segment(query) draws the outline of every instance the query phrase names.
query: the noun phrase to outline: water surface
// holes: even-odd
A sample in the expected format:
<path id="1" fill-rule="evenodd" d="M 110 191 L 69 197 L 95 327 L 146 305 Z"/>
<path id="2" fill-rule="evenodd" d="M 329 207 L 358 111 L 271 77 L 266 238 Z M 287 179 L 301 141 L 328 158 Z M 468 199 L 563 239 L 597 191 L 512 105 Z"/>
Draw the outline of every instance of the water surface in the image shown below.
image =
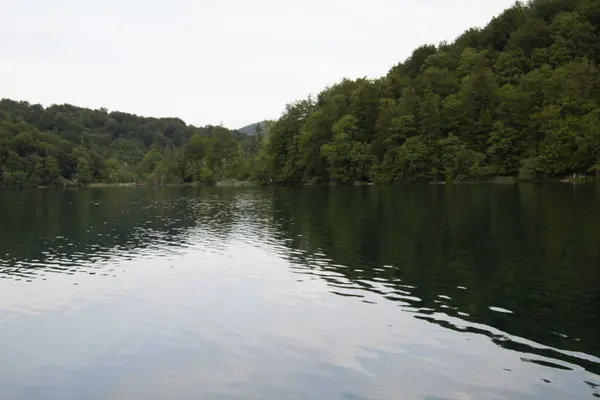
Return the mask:
<path id="1" fill-rule="evenodd" d="M 105 189 L 0 191 L 0 399 L 481 399 L 571 399 L 600 397 L 600 188 L 592 186 L 423 186 L 311 189 L 109 188 Z"/>

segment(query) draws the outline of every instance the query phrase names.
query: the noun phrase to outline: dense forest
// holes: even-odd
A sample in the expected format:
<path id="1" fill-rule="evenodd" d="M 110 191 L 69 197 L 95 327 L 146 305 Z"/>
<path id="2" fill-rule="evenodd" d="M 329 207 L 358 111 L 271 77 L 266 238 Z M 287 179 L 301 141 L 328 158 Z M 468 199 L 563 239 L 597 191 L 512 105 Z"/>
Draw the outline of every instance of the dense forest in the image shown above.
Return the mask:
<path id="1" fill-rule="evenodd" d="M 249 135 L 219 127 L 192 127 L 177 119 L 144 118 L 124 113 L 85 109 L 67 105 L 45 107 L 7 100 L 0 101 L 0 170 L 3 186 L 86 184 L 92 181 L 169 183 L 188 182 L 210 183 L 224 179 L 239 179 L 283 185 L 369 182 L 481 180 L 499 176 L 513 176 L 525 180 L 544 179 L 574 174 L 596 174 L 600 172 L 600 78 L 600 0 L 532 0 L 526 4 L 516 3 L 481 29 L 470 28 L 452 43 L 425 45 L 414 50 L 411 56 L 378 79 L 345 79 L 315 96 L 288 104 L 281 118 L 270 124 L 267 136 L 259 123 L 257 134 Z"/>
<path id="2" fill-rule="evenodd" d="M 118 183 L 132 182 L 158 184 L 192 182 L 211 184 L 219 180 L 230 178 L 248 179 L 251 168 L 247 165 L 258 152 L 261 137 L 260 128 L 256 135 L 250 136 L 218 126 L 193 127 L 176 118 L 145 118 L 120 112 L 108 112 L 104 109 L 93 110 L 67 105 L 54 105 L 44 109 L 43 106 L 3 99 L 0 103 L 0 174 L 3 186 L 84 185 L 94 182 Z"/>

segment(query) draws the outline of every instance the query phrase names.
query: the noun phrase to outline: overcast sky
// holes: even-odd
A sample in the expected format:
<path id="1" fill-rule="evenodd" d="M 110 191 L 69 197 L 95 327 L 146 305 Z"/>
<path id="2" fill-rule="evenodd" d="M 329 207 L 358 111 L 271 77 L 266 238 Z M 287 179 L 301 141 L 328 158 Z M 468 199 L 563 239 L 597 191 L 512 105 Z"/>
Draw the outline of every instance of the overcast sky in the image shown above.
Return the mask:
<path id="1" fill-rule="evenodd" d="M 451 41 L 469 27 L 485 25 L 490 19 L 512 4 L 513 0 L 156 0 L 0 0 L 0 96 L 45 105 L 67 103 L 94 108 L 102 107 L 148 116 L 174 116 L 196 125 L 223 123 L 228 128 L 237 128 L 256 121 L 279 117 L 287 102 L 300 99 L 346 77 L 379 77 L 408 56 L 420 44 Z"/>

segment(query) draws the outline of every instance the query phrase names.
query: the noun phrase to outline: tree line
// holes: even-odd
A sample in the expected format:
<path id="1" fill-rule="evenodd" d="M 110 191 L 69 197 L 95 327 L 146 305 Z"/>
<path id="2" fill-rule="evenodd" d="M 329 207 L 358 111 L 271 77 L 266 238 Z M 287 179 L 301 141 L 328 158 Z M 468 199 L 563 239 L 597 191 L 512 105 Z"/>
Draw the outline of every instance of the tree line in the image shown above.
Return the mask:
<path id="1" fill-rule="evenodd" d="M 246 135 L 220 127 L 192 127 L 177 119 L 142 118 L 125 113 L 83 109 L 67 105 L 47 107 L 4 100 L 0 103 L 0 168 L 3 186 L 18 186 L 39 184 L 142 181 L 155 183 L 184 182 L 210 183 L 223 179 L 247 179 L 266 184 L 347 184 L 356 182 L 441 181 L 480 180 L 501 176 L 532 180 L 600 172 L 600 76 L 597 65 L 600 59 L 600 2 L 596 0 L 532 0 L 527 3 L 518 2 L 481 28 L 470 28 L 453 42 L 422 46 L 379 79 L 345 79 L 312 97 L 288 104 L 280 118 L 270 124 L 267 134 Z"/>
<path id="2" fill-rule="evenodd" d="M 93 182 L 117 183 L 134 182 L 157 184 L 196 182 L 211 184 L 219 180 L 231 178 L 245 179 L 249 177 L 248 163 L 256 153 L 261 135 L 251 136 L 217 126 L 194 127 L 176 118 L 146 118 L 121 112 L 109 112 L 105 109 L 94 110 L 67 105 L 55 105 L 45 108 L 40 105 L 3 99 L 0 103 L 0 183 L 6 187 L 86 185 Z"/>
<path id="3" fill-rule="evenodd" d="M 289 104 L 284 114 L 272 127 L 265 165 L 270 166 L 271 176 L 277 183 L 349 183 L 359 181 L 386 183 L 403 180 L 426 181 L 476 180 L 497 176 L 512 176 L 524 179 L 540 179 L 574 174 L 594 173 L 600 170 L 600 75 L 598 71 L 600 56 L 600 2 L 596 0 L 533 0 L 526 4 L 517 3 L 495 18 L 483 29 L 469 29 L 452 43 L 418 47 L 408 59 L 392 68 L 387 75 L 379 79 L 344 80 L 324 90 L 316 97 Z"/>

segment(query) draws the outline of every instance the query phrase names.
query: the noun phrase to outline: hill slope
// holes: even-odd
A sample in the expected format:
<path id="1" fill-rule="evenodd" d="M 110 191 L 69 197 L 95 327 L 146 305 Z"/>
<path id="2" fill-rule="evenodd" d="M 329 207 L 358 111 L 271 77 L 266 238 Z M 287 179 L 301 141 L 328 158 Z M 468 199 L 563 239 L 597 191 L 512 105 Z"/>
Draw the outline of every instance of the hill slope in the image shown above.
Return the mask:
<path id="1" fill-rule="evenodd" d="M 600 170 L 600 77 L 598 65 L 600 58 L 600 2 L 596 0 L 533 0 L 526 4 L 517 3 L 495 18 L 484 29 L 469 29 L 451 44 L 425 45 L 415 50 L 408 59 L 392 68 L 387 75 L 379 79 L 344 80 L 322 91 L 315 100 L 307 99 L 290 104 L 282 117 L 271 128 L 271 178 L 280 183 L 373 181 L 377 182 L 481 179 L 497 175 L 509 175 L 529 179 L 593 172 Z"/>
<path id="2" fill-rule="evenodd" d="M 268 133 L 270 121 L 265 120 L 263 121 L 251 124 L 241 128 L 237 129 L 238 132 L 243 133 L 249 135 L 254 135 L 259 127 L 260 131 L 266 134 Z"/>
<path id="3" fill-rule="evenodd" d="M 187 125 L 178 118 L 147 118 L 121 112 L 109 112 L 104 109 L 94 110 L 67 105 L 55 105 L 45 108 L 40 105 L 3 99 L 0 103 L 0 185 L 5 186 L 70 185 L 84 185 L 91 182 L 117 182 L 148 181 L 156 183 L 201 181 L 210 182 L 214 180 L 239 176 L 246 169 L 243 165 L 248 155 L 257 150 L 256 140 L 238 132 L 215 126 L 198 127 Z"/>
<path id="4" fill-rule="evenodd" d="M 5 100 L 0 102 L 0 176 L 3 187 L 45 184 L 85 184 L 91 181 L 210 182 L 223 178 L 252 179 L 259 182 L 279 184 L 376 182 L 477 180 L 497 176 L 519 176 L 522 180 L 600 172 L 600 0 L 533 0 L 525 4 L 517 3 L 495 18 L 483 29 L 469 29 L 452 43 L 419 46 L 408 59 L 391 68 L 387 75 L 378 79 L 344 80 L 325 89 L 317 97 L 289 103 L 281 118 L 269 125 L 269 135 L 252 136 L 218 127 L 192 127 L 175 118 L 153 119 L 117 112 L 84 109 L 68 105 L 47 107 Z M 239 130 L 249 132 L 256 124 Z"/>

